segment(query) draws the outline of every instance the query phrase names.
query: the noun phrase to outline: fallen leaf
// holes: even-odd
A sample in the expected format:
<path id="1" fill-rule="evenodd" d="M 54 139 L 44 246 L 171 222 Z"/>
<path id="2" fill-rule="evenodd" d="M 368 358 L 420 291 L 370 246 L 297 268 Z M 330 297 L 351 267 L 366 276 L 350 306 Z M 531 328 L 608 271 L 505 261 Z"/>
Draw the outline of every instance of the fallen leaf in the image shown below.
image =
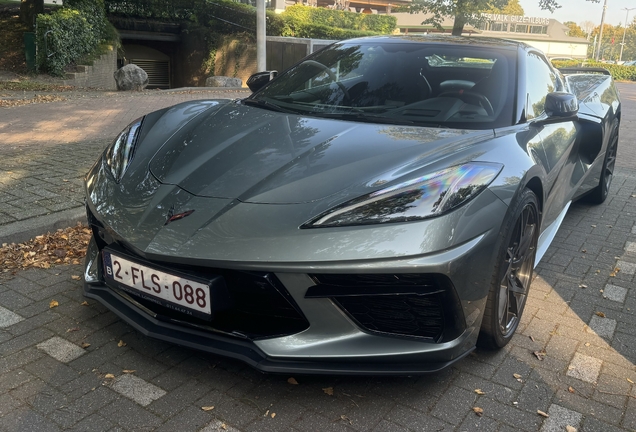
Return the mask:
<path id="1" fill-rule="evenodd" d="M 517 381 L 522 382 L 523 382 L 522 380 L 522 376 L 520 374 L 514 373 L 513 376 Z"/>
<path id="2" fill-rule="evenodd" d="M 585 253 L 587 252 L 586 249 L 584 249 L 580 252 Z"/>
<path id="3" fill-rule="evenodd" d="M 587 285 L 583 284 L 579 284 L 579 288 L 583 288 L 584 289 L 588 287 Z"/>
<path id="4" fill-rule="evenodd" d="M 591 227 L 595 228 L 597 225 L 591 225 Z"/>
<path id="5" fill-rule="evenodd" d="M 577 429 L 574 427 L 570 425 L 567 425 L 566 428 L 566 432 L 577 432 Z"/>
<path id="6" fill-rule="evenodd" d="M 136 372 L 136 370 L 132 370 L 124 369 L 126 370 L 122 370 L 122 373 L 128 374 L 132 374 L 132 373 Z"/>
<path id="7" fill-rule="evenodd" d="M 86 301 L 85 301 L 80 304 L 83 306 L 89 306 L 89 303 Z"/>
<path id="8" fill-rule="evenodd" d="M 59 306 L 59 302 L 55 300 L 51 300 L 49 304 L 49 308 L 54 308 Z"/>
<path id="9" fill-rule="evenodd" d="M 630 380 L 632 379 L 627 378 L 627 381 L 632 384 L 634 384 L 634 381 Z"/>
<path id="10" fill-rule="evenodd" d="M 286 381 L 290 384 L 294 385 L 298 385 L 298 383 L 296 379 L 292 377 L 291 377 Z"/>
<path id="11" fill-rule="evenodd" d="M 91 345 L 90 343 L 82 342 L 80 345 L 80 347 L 84 349 L 89 347 Z"/>
<path id="12" fill-rule="evenodd" d="M 346 421 L 347 421 L 351 426 L 352 422 L 346 415 L 341 415 L 340 418 L 341 420 Z"/>
<path id="13" fill-rule="evenodd" d="M 227 430 L 227 425 L 224 423 L 222 423 L 220 427 L 225 430 Z"/>
<path id="14" fill-rule="evenodd" d="M 271 416 L 270 416 L 272 419 L 276 417 L 276 413 L 271 413 Z"/>
<path id="15" fill-rule="evenodd" d="M 214 409 L 214 406 L 204 406 L 200 408 L 204 411 L 210 411 Z"/>
<path id="16" fill-rule="evenodd" d="M 268 410 L 270 409 L 266 410 L 265 414 L 262 416 L 267 417 L 268 416 L 270 411 Z"/>
<path id="17" fill-rule="evenodd" d="M 543 361 L 546 355 L 547 354 L 545 350 L 540 350 L 542 351 L 534 351 L 533 353 L 537 358 L 538 360 Z"/>
<path id="18" fill-rule="evenodd" d="M 324 393 L 328 395 L 333 396 L 334 392 L 333 387 L 327 387 L 322 389 Z"/>
<path id="19" fill-rule="evenodd" d="M 483 414 L 483 409 L 479 407 L 473 407 L 472 409 L 475 413 L 477 416 L 481 417 Z"/>
<path id="20" fill-rule="evenodd" d="M 78 275 L 73 275 L 72 274 L 71 279 L 75 280 L 79 280 L 82 278 Z"/>
<path id="21" fill-rule="evenodd" d="M 537 410 L 537 413 L 541 416 L 545 417 L 546 418 L 550 417 L 549 416 L 548 414 L 540 410 Z"/>
<path id="22" fill-rule="evenodd" d="M 531 341 L 535 342 L 535 340 L 533 336 L 531 334 L 529 337 Z"/>
<path id="23" fill-rule="evenodd" d="M 479 395 L 485 395 L 486 393 L 480 389 L 475 389 L 474 392 Z"/>
<path id="24" fill-rule="evenodd" d="M 599 311 L 595 312 L 595 316 L 596 315 L 602 318 L 604 318 L 607 316 L 602 312 L 597 312 Z"/>
<path id="25" fill-rule="evenodd" d="M 125 347 L 127 344 L 122 340 L 120 340 L 117 345 L 119 346 L 117 347 Z"/>
<path id="26" fill-rule="evenodd" d="M 79 327 L 75 327 L 73 328 L 68 328 L 66 332 L 68 333 L 78 331 L 81 329 Z"/>
<path id="27" fill-rule="evenodd" d="M 591 344 L 588 342 L 587 341 L 584 345 L 587 347 L 589 347 Z"/>
<path id="28" fill-rule="evenodd" d="M 575 393 L 575 392 L 574 388 L 570 386 L 569 388 L 568 386 L 568 391 L 571 393 Z"/>
<path id="29" fill-rule="evenodd" d="M 110 374 L 106 374 L 104 377 L 104 378 L 109 379 L 114 379 L 115 377 L 114 375 L 109 373 Z"/>

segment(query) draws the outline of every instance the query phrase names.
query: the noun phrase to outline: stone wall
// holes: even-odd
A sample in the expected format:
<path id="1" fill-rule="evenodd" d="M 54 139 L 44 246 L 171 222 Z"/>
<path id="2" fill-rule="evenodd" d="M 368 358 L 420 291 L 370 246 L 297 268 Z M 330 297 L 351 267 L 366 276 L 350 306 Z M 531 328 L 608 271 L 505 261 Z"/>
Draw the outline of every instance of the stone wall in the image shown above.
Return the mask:
<path id="1" fill-rule="evenodd" d="M 101 56 L 93 62 L 93 65 L 87 66 L 77 66 L 77 72 L 68 72 L 65 77 L 64 84 L 82 88 L 99 88 L 109 90 L 116 90 L 116 84 L 113 75 L 117 68 L 117 52 L 115 48 L 111 47 L 109 51 Z"/>

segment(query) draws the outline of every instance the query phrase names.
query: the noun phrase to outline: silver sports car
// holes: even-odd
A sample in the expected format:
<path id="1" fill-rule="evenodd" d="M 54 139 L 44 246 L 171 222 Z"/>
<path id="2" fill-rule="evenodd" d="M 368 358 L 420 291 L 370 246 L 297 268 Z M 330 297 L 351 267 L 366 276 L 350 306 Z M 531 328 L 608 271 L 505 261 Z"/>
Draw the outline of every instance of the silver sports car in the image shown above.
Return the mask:
<path id="1" fill-rule="evenodd" d="M 149 114 L 126 127 L 87 174 L 86 185 L 87 218 L 93 231 L 85 266 L 85 295 L 102 303 L 143 334 L 182 345 L 243 360 L 262 371 L 363 374 L 410 374 L 436 371 L 462 358 L 478 344 L 495 349 L 508 344 L 520 322 L 535 267 L 554 237 L 572 201 L 584 197 L 600 204 L 607 196 L 615 164 L 621 109 L 618 94 L 610 75 L 602 69 L 557 71 L 538 50 L 522 43 L 484 38 L 426 37 L 381 37 L 340 41 L 312 55 L 277 76 L 272 71 L 253 75 L 248 82 L 254 93 L 246 99 L 191 101 Z"/>

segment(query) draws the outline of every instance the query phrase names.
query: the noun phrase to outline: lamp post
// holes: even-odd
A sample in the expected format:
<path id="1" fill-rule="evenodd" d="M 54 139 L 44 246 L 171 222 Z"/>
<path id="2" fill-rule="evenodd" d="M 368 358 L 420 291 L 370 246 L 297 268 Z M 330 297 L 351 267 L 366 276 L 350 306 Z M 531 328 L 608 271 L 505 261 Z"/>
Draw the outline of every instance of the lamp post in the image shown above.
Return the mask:
<path id="1" fill-rule="evenodd" d="M 621 46 L 619 59 L 619 63 L 622 60 L 623 51 L 625 43 L 626 32 L 628 25 L 628 17 L 629 13 L 631 10 L 635 10 L 636 8 L 623 8 L 623 10 L 626 10 L 626 16 L 625 25 Z"/>
<path id="2" fill-rule="evenodd" d="M 599 42 L 597 48 L 596 60 L 598 61 L 601 53 L 601 49 L 603 33 L 604 22 L 605 20 L 605 16 L 607 8 L 607 0 L 605 0 L 604 3 L 603 10 L 600 27 L 599 38 Z"/>
<path id="3" fill-rule="evenodd" d="M 257 42 L 257 72 L 261 72 L 266 70 L 266 15 L 265 0 L 256 0 L 257 10 L 256 36 Z"/>

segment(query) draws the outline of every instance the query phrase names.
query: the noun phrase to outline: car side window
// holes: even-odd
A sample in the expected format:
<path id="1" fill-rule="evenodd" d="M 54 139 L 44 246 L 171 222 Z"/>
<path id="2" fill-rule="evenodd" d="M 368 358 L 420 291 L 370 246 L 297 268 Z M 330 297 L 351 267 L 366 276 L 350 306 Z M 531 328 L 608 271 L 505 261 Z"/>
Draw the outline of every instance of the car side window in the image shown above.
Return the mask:
<path id="1" fill-rule="evenodd" d="M 539 116 L 543 114 L 547 94 L 560 89 L 558 77 L 539 54 L 533 52 L 529 52 L 527 57 L 526 66 L 526 73 L 527 81 L 526 85 L 527 93 L 526 117 L 528 120 Z"/>

